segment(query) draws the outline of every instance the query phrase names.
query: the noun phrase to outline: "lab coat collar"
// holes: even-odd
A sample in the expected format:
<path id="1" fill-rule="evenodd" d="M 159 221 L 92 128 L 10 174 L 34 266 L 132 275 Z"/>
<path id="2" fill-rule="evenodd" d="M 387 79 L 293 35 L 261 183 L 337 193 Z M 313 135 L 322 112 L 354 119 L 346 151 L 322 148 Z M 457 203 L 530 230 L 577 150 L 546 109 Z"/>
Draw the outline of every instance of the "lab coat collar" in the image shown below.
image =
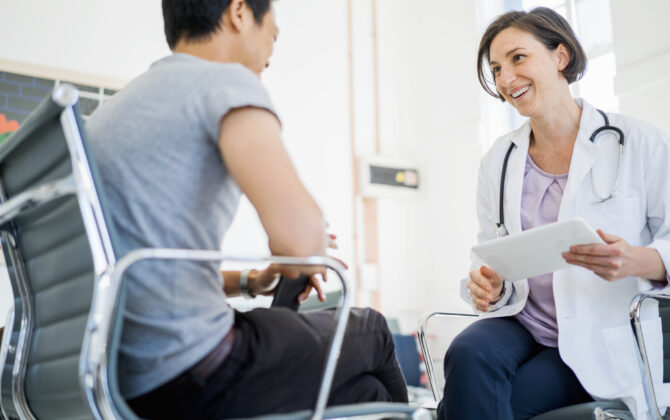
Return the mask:
<path id="1" fill-rule="evenodd" d="M 505 223 L 509 233 L 517 233 L 522 231 L 521 220 L 521 202 L 525 169 L 525 163 L 527 158 L 531 131 L 530 121 L 526 121 L 523 125 L 513 132 L 510 140 L 516 147 L 510 156 L 506 186 L 504 204 L 506 219 Z"/>
<path id="2" fill-rule="evenodd" d="M 597 158 L 597 146 L 589 140 L 593 131 L 604 124 L 604 120 L 597 110 L 581 98 L 575 98 L 576 102 L 582 109 L 578 133 L 573 150 L 568 177 L 561 202 L 559 213 L 559 220 L 571 214 L 570 209 L 584 179 L 590 172 Z"/>

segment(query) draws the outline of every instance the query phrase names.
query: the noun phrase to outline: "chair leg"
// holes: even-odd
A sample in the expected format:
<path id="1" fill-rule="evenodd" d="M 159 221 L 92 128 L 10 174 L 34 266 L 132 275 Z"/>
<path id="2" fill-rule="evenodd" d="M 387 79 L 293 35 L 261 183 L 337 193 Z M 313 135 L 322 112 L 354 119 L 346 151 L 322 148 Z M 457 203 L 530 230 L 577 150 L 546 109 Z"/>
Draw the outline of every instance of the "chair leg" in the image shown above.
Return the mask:
<path id="1" fill-rule="evenodd" d="M 630 412 L 622 410 L 608 409 L 604 410 L 599 407 L 594 410 L 594 420 L 634 420 L 634 418 Z"/>

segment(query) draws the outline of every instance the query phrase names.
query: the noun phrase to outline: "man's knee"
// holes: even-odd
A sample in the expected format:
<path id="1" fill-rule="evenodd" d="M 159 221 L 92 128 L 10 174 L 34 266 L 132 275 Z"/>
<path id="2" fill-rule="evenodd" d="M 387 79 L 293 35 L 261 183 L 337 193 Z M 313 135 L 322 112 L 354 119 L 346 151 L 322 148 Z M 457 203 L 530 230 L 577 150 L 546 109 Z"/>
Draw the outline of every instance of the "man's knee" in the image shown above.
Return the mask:
<path id="1" fill-rule="evenodd" d="M 352 308 L 349 325 L 353 328 L 361 330 L 365 332 L 382 332 L 380 333 L 391 335 L 386 319 L 382 314 L 371 308 L 368 307 L 364 308 Z"/>
<path id="2" fill-rule="evenodd" d="M 334 405 L 361 402 L 384 401 L 388 402 L 393 401 L 392 397 L 384 384 L 378 378 L 371 374 L 362 374 L 352 379 L 337 389 L 333 391 L 330 399 L 329 404 Z"/>
<path id="3" fill-rule="evenodd" d="M 366 312 L 368 310 L 370 319 L 375 328 L 386 333 L 391 334 L 386 318 L 379 312 L 375 310 L 370 308 L 366 308 Z"/>

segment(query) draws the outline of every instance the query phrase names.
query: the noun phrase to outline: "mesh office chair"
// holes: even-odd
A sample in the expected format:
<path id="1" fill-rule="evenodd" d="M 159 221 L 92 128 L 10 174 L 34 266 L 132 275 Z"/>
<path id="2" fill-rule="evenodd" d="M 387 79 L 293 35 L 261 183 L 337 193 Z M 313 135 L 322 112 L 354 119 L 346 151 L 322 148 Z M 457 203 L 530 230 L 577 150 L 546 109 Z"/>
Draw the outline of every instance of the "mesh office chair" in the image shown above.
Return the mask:
<path id="1" fill-rule="evenodd" d="M 350 309 L 347 278 L 342 265 L 333 259 L 322 257 L 296 258 L 285 257 L 251 258 L 229 258 L 216 251 L 161 249 L 143 249 L 132 251 L 116 262 L 113 227 L 108 218 L 102 189 L 77 106 L 78 92 L 70 85 L 60 85 L 40 105 L 23 124 L 0 148 L 0 236 L 14 294 L 14 310 L 7 325 L 0 354 L 0 408 L 5 419 L 137 419 L 119 393 L 116 370 L 124 301 L 123 273 L 135 262 L 147 259 L 168 259 L 206 261 L 230 260 L 328 266 L 337 273 L 342 283 L 342 303 L 336 314 L 338 321 L 323 374 L 315 409 L 285 415 L 262 417 L 276 419 L 314 419 L 365 415 L 402 418 L 420 418 L 427 413 L 404 404 L 381 404 L 377 403 L 325 408 Z"/>
<path id="2" fill-rule="evenodd" d="M 664 348 L 664 382 L 670 382 L 670 296 L 655 294 L 639 294 L 631 301 L 630 314 L 631 324 L 639 348 L 645 396 L 648 406 L 654 407 L 653 414 L 657 420 L 670 419 L 670 414 L 662 416 L 658 409 L 657 400 L 652 380 L 640 322 L 640 310 L 645 299 L 654 299 L 659 301 L 659 312 L 662 320 Z M 443 382 L 439 380 L 440 376 L 435 366 L 444 355 L 447 347 L 442 348 L 440 352 L 431 351 L 430 344 L 430 336 L 435 334 L 429 330 L 429 322 L 433 319 L 442 319 L 446 321 L 459 323 L 459 329 L 462 329 L 477 319 L 477 315 L 438 312 L 423 315 L 418 328 L 419 341 L 432 391 L 436 401 L 440 401 L 442 397 Z M 579 404 L 555 410 L 536 416 L 532 420 L 633 420 L 633 416 L 621 401 L 599 401 L 588 403 Z"/>

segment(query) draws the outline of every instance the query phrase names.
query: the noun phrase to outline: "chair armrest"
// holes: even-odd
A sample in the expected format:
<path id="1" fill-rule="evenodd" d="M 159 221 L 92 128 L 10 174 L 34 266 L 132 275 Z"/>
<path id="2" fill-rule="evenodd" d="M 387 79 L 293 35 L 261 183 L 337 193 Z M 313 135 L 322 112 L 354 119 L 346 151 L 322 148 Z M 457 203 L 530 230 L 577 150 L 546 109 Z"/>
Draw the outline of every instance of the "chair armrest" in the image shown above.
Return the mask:
<path id="1" fill-rule="evenodd" d="M 641 326 L 641 308 L 645 300 L 649 299 L 653 299 L 657 301 L 666 300 L 670 300 L 670 295 L 662 294 L 657 294 L 644 293 L 636 295 L 632 300 L 629 313 L 631 325 L 639 352 L 641 363 L 641 370 L 643 387 L 646 401 L 650 411 L 656 419 L 661 420 L 664 418 L 659 411 L 649 362 Z"/>
<path id="2" fill-rule="evenodd" d="M 244 262 L 261 262 L 294 265 L 326 266 L 336 272 L 342 285 L 342 302 L 336 315 L 337 323 L 330 345 L 322 376 L 321 384 L 313 416 L 314 419 L 321 419 L 325 410 L 350 311 L 350 283 L 344 266 L 334 258 L 320 256 L 304 257 L 285 257 L 281 256 L 251 257 L 226 255 L 218 251 L 156 248 L 145 248 L 131 251 L 118 261 L 116 265 L 111 267 L 98 279 L 100 293 L 94 296 L 92 310 L 94 322 L 87 327 L 87 334 L 91 334 L 91 346 L 86 350 L 86 385 L 93 388 L 94 384 L 90 383 L 97 377 L 101 380 L 94 391 L 103 408 L 104 418 L 115 418 L 113 401 L 107 385 L 105 367 L 106 369 L 107 352 L 112 335 L 112 329 L 122 277 L 130 266 L 142 260 L 183 260 L 209 262 L 231 261 Z"/>
<path id="3" fill-rule="evenodd" d="M 434 317 L 465 318 L 464 317 L 475 318 L 479 315 L 471 314 L 450 313 L 444 312 L 434 312 L 432 313 L 424 314 L 419 321 L 418 336 L 420 346 L 432 392 L 436 401 L 441 401 L 441 396 L 437 379 L 429 348 L 426 334 L 427 324 L 430 319 Z"/>

